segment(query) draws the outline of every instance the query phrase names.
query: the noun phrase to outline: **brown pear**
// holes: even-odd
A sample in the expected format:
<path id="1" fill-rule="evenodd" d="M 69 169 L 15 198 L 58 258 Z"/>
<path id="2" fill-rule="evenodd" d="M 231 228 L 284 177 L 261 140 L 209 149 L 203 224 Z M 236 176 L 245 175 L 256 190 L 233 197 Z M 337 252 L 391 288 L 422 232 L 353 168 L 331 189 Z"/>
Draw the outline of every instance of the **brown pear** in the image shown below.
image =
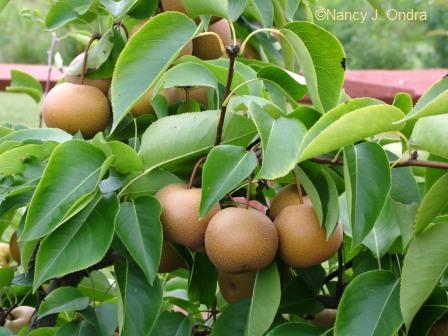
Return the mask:
<path id="1" fill-rule="evenodd" d="M 296 184 L 291 184 L 281 188 L 272 201 L 269 210 L 269 216 L 273 221 L 283 209 L 289 206 L 301 204 L 299 193 Z M 303 203 L 311 205 L 311 201 L 307 196 L 303 197 Z"/>
<path id="2" fill-rule="evenodd" d="M 20 306 L 13 309 L 6 319 L 4 326 L 12 332 L 16 334 L 24 327 L 28 325 L 35 311 L 35 308 L 27 306 Z"/>
<path id="3" fill-rule="evenodd" d="M 1 242 L 0 243 L 0 265 L 3 267 L 8 267 L 10 263 L 11 259 L 11 255 L 10 251 L 9 244 Z"/>
<path id="4" fill-rule="evenodd" d="M 17 232 L 14 232 L 10 239 L 9 246 L 10 253 L 13 259 L 19 264 L 21 263 L 21 256 L 19 247 L 18 243 L 18 239 Z"/>
<path id="5" fill-rule="evenodd" d="M 109 102 L 103 92 L 92 86 L 67 83 L 62 83 L 53 88 L 46 96 L 43 103 L 43 118 L 47 127 L 53 127 L 62 129 L 69 133 L 74 134 L 79 131 L 87 138 L 90 138 L 107 127 L 111 113 Z"/>
<path id="6" fill-rule="evenodd" d="M 266 216 L 260 212 L 251 208 L 247 209 L 243 208 L 226 208 L 215 215 L 210 222 L 205 235 L 205 245 L 207 254 L 214 265 L 221 271 L 231 273 L 238 273 L 259 270 L 269 265 L 273 260 L 276 254 L 278 246 L 278 235 L 275 227 L 272 221 Z"/>
<path id="7" fill-rule="evenodd" d="M 246 44 L 245 48 L 243 52 L 243 56 L 249 59 L 261 60 L 261 58 L 260 54 L 257 49 L 250 44 L 251 43 L 246 43 Z M 238 44 L 241 46 L 243 42 L 241 39 L 237 39 Z"/>
<path id="8" fill-rule="evenodd" d="M 342 225 L 338 224 L 332 236 L 327 241 L 325 229 L 320 227 L 319 221 L 313 206 L 308 204 L 300 204 L 302 205 L 289 206 L 282 210 L 275 220 L 275 224 L 277 228 L 279 236 L 279 254 L 283 261 L 288 265 L 298 268 L 305 268 L 317 265 L 329 259 L 337 252 L 341 245 L 343 237 L 343 232 Z"/>
<path id="9" fill-rule="evenodd" d="M 107 95 L 109 88 L 110 90 L 111 82 L 111 78 L 101 79 L 96 79 L 84 78 L 84 85 L 92 86 L 97 88 L 102 91 L 105 95 Z M 69 83 L 76 84 L 81 84 L 81 76 L 79 75 L 71 75 L 67 74 L 65 78 L 65 81 Z M 84 61 L 84 53 L 83 53 L 72 59 L 74 60 L 70 63 L 69 67 L 74 67 L 77 63 L 82 64 Z M 89 72 L 88 70 L 87 73 Z"/>
<path id="10" fill-rule="evenodd" d="M 189 93 L 190 99 L 192 99 L 199 103 L 202 107 L 208 108 L 208 94 L 209 88 L 205 87 L 195 87 L 193 88 L 189 88 Z M 176 97 L 174 102 L 178 102 L 185 101 L 186 97 L 186 93 L 184 89 L 182 88 L 176 88 Z"/>
<path id="11" fill-rule="evenodd" d="M 137 118 L 145 114 L 154 114 L 155 112 L 151 102 L 153 95 L 153 90 L 149 90 L 142 98 L 141 97 L 133 107 L 131 111 L 132 115 Z M 165 89 L 158 93 L 162 95 L 166 98 L 169 105 L 175 100 L 176 94 L 176 89 Z"/>
<path id="12" fill-rule="evenodd" d="M 203 218 L 199 218 L 199 210 L 202 190 L 199 188 L 194 188 L 190 189 L 186 186 L 181 184 L 173 184 L 165 187 L 158 192 L 156 196 L 162 205 L 162 210 L 161 221 L 163 226 L 164 238 L 169 241 L 174 242 L 192 249 L 200 249 L 204 244 L 204 238 L 206 229 L 212 217 L 221 210 L 219 204 L 215 204 L 208 214 Z"/>
<path id="13" fill-rule="evenodd" d="M 169 242 L 165 241 L 162 247 L 162 253 L 160 263 L 158 270 L 159 273 L 169 273 L 174 271 L 180 268 L 185 267 L 185 261 L 175 249 Z"/>
<path id="14" fill-rule="evenodd" d="M 219 41 L 217 37 L 213 35 L 206 35 L 197 37 L 193 41 L 193 55 L 201 59 L 206 60 L 210 60 L 219 58 L 223 56 L 223 53 Z M 228 21 L 223 19 L 209 26 L 208 31 L 213 32 L 220 36 L 223 42 L 224 46 L 228 46 L 232 44 L 231 35 L 231 30 Z"/>
<path id="15" fill-rule="evenodd" d="M 177 11 L 182 13 L 187 14 L 187 12 L 183 4 L 182 5 L 182 0 L 162 0 L 161 2 L 163 11 Z M 218 17 L 213 16 L 212 18 L 211 16 L 210 22 L 213 23 L 220 20 L 220 18 Z M 200 21 L 199 19 L 195 19 L 196 23 L 199 23 Z"/>
<path id="16" fill-rule="evenodd" d="M 234 303 L 240 301 L 244 299 L 248 299 L 252 297 L 253 290 L 255 283 L 256 276 L 257 272 L 248 272 L 236 274 L 221 272 L 219 272 L 218 277 L 218 282 L 221 293 L 225 300 L 229 303 Z"/>
<path id="17" fill-rule="evenodd" d="M 314 315 L 314 320 L 313 318 L 312 323 L 319 327 L 324 329 L 328 329 L 333 327 L 335 323 L 337 314 L 337 310 L 333 309 L 325 309 L 320 312 Z"/>

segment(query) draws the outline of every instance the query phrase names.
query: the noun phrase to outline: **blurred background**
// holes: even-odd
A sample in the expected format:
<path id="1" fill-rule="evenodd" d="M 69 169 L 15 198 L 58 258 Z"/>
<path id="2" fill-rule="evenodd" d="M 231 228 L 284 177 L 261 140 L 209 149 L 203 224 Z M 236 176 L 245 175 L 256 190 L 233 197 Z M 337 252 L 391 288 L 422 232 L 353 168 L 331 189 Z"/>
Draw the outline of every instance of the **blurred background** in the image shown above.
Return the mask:
<path id="1" fill-rule="evenodd" d="M 308 0 L 312 12 L 320 7 L 342 11 L 366 11 L 374 14 L 374 9 L 369 3 L 379 3 L 385 8 L 392 8 L 403 11 L 426 11 L 427 21 L 369 21 L 364 23 L 355 21 L 336 21 L 329 19 L 315 22 L 329 30 L 340 39 L 346 51 L 348 69 L 413 69 L 448 68 L 448 0 Z M 51 0 L 12 0 L 0 14 L 0 63 L 47 64 L 47 51 L 51 42 L 51 33 L 46 31 L 40 17 L 44 17 Z M 30 98 L 17 99 L 15 94 L 0 92 L 0 122 L 22 123 L 29 126 L 35 126 L 38 107 Z M 67 36 L 58 45 L 57 50 L 66 64 L 84 49 L 79 39 Z M 98 29 L 97 22 L 92 22 L 91 32 Z M 58 36 L 64 36 L 64 31 L 58 31 Z M 17 113 L 24 110 L 31 111 L 28 113 Z"/>

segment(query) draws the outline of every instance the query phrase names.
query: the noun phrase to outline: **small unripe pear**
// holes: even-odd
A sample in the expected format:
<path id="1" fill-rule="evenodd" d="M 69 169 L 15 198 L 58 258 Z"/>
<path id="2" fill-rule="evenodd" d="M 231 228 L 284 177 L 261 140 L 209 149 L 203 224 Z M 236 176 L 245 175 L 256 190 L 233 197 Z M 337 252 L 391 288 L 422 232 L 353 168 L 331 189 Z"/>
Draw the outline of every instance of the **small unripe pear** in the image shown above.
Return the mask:
<path id="1" fill-rule="evenodd" d="M 221 49 L 221 46 L 217 37 L 213 35 L 205 35 L 197 37 L 193 40 L 193 55 L 201 59 L 206 60 L 210 60 L 219 58 L 223 56 L 223 53 Z M 213 32 L 219 35 L 223 42 L 223 46 L 228 46 L 232 44 L 231 34 L 231 30 L 228 21 L 223 19 L 209 26 L 208 31 Z"/>
<path id="2" fill-rule="evenodd" d="M 0 263 L 2 267 L 9 267 L 9 266 L 11 259 L 10 249 L 9 244 L 1 242 L 0 243 Z"/>
<path id="3" fill-rule="evenodd" d="M 80 131 L 84 137 L 90 138 L 107 127 L 111 113 L 109 102 L 105 95 L 98 89 L 92 86 L 67 83 L 62 83 L 53 88 L 46 96 L 43 103 L 43 118 L 47 127 L 53 127 L 62 129 L 69 133 L 74 134 Z"/>

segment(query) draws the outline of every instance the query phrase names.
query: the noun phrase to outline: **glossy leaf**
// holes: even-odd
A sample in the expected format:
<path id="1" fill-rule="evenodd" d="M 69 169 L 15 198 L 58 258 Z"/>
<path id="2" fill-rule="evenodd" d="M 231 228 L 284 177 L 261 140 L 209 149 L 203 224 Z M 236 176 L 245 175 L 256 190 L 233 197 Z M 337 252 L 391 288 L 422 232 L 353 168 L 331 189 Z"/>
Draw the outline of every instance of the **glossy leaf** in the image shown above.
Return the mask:
<path id="1" fill-rule="evenodd" d="M 61 143 L 71 140 L 73 136 L 66 132 L 62 130 L 53 128 L 42 128 L 38 129 L 23 129 L 14 131 L 0 138 L 0 142 L 13 141 L 28 141 L 32 140 L 39 141 L 53 141 Z"/>
<path id="2" fill-rule="evenodd" d="M 76 288 L 70 287 L 61 287 L 56 289 L 46 296 L 39 308 L 38 315 L 40 319 L 48 315 L 62 312 L 73 311 L 79 311 L 84 309 L 88 307 L 89 303 L 89 299 L 81 294 Z"/>
<path id="3" fill-rule="evenodd" d="M 81 335 L 86 336 L 100 336 L 94 326 L 86 321 L 73 321 L 63 325 L 56 333 L 55 336 L 77 336 Z"/>
<path id="4" fill-rule="evenodd" d="M 249 0 L 246 7 L 245 12 L 252 16 L 264 27 L 271 27 L 273 23 L 274 13 L 274 9 L 273 5 L 271 1 L 257 0 Z"/>
<path id="5" fill-rule="evenodd" d="M 116 225 L 116 233 L 134 260 L 139 266 L 144 273 L 149 283 L 152 284 L 156 278 L 161 256 L 163 235 L 162 237 L 162 226 L 160 220 L 161 210 L 161 206 L 155 197 L 142 197 L 133 201 L 121 203 Z"/>
<path id="6" fill-rule="evenodd" d="M 280 304 L 281 292 L 280 278 L 275 261 L 265 269 L 258 271 L 256 278 L 250 307 L 245 329 L 245 336 L 262 336 L 270 327 L 275 317 Z"/>
<path id="7" fill-rule="evenodd" d="M 314 290 L 310 289 L 304 281 L 300 277 L 296 277 L 288 283 L 286 287 L 282 290 L 281 303 L 279 309 L 279 313 L 308 314 L 315 314 L 324 309 L 324 306 L 316 299 L 315 295 Z"/>
<path id="8" fill-rule="evenodd" d="M 51 6 L 45 18 L 45 26 L 50 30 L 55 30 L 67 24 L 72 22 L 80 17 L 87 12 L 93 3 L 93 0 L 72 1 L 68 0 L 61 0 Z"/>
<path id="9" fill-rule="evenodd" d="M 298 101 L 304 97 L 307 92 L 306 83 L 304 77 L 295 73 L 286 70 L 276 66 L 271 65 L 262 68 L 258 71 L 257 76 L 263 79 L 267 79 L 277 84 L 283 88 L 289 95 L 293 100 Z"/>
<path id="10" fill-rule="evenodd" d="M 309 94 L 315 108 L 323 113 L 335 107 L 339 102 L 340 93 L 343 85 L 345 69 L 343 63 L 345 60 L 345 53 L 342 46 L 336 37 L 322 28 L 309 22 L 295 22 L 285 25 L 281 30 L 282 34 L 286 37 L 291 44 L 298 62 L 303 70 Z M 331 53 L 327 52 L 331 49 Z"/>
<path id="11" fill-rule="evenodd" d="M 185 15 L 177 12 L 165 12 L 150 19 L 129 41 L 118 59 L 112 82 L 112 104 L 114 113 L 113 120 L 113 131 L 118 124 L 131 109 L 136 102 L 146 94 L 154 85 L 163 73 L 177 57 L 182 48 L 192 39 L 197 29 L 195 23 Z"/>
<path id="12" fill-rule="evenodd" d="M 300 145 L 306 130 L 302 123 L 295 118 L 281 117 L 275 119 L 272 117 L 257 104 L 252 103 L 249 108 L 249 113 L 254 121 L 260 135 L 263 151 L 263 163 L 261 171 L 258 174 L 258 178 L 270 179 L 274 179 L 285 176 L 295 166 L 298 159 Z"/>
<path id="13" fill-rule="evenodd" d="M 448 235 L 448 223 L 440 223 L 432 226 L 422 233 L 414 238 L 410 245 L 403 264 L 402 277 L 400 291 L 400 304 L 406 326 L 409 328 L 414 317 L 433 291 L 442 276 L 445 272 L 448 266 L 448 250 L 446 247 L 446 238 Z"/>
<path id="14" fill-rule="evenodd" d="M 221 17 L 227 17 L 228 7 L 228 0 L 182 0 L 182 3 L 190 17 L 194 18 L 200 15 L 213 15 Z"/>
<path id="15" fill-rule="evenodd" d="M 171 173 L 163 170 L 158 169 L 154 169 L 147 174 L 140 177 L 127 188 L 125 195 L 135 199 L 142 196 L 151 196 L 158 192 L 162 188 L 170 184 L 176 184 L 183 183 L 183 180 Z"/>
<path id="16" fill-rule="evenodd" d="M 228 0 L 228 17 L 229 17 L 231 21 L 235 21 L 240 17 L 244 10 L 247 4 L 248 0 Z"/>
<path id="17" fill-rule="evenodd" d="M 244 336 L 244 332 L 248 313 L 250 304 L 249 300 L 244 300 L 236 303 L 228 305 L 221 314 L 216 321 L 212 330 L 211 336 Z"/>
<path id="18" fill-rule="evenodd" d="M 439 180 L 438 179 L 427 193 L 426 193 L 418 210 L 415 221 L 415 232 L 418 233 L 422 232 L 435 218 L 436 216 L 448 206 L 448 174 L 444 174 Z"/>
<path id="19" fill-rule="evenodd" d="M 448 101 L 448 77 L 445 77 L 433 85 L 420 99 L 412 110 L 407 116 L 407 119 L 414 119 L 423 117 L 428 116 L 447 113 L 446 108 Z"/>
<path id="20" fill-rule="evenodd" d="M 188 297 L 191 302 L 204 304 L 208 307 L 211 307 L 216 295 L 217 283 L 218 275 L 214 266 L 208 257 L 205 253 L 195 253 L 194 258 L 193 265 L 191 269 L 188 287 Z"/>
<path id="21" fill-rule="evenodd" d="M 98 195 L 89 205 L 63 225 L 58 228 L 42 241 L 36 257 L 36 261 L 34 283 L 33 288 L 37 289 L 42 283 L 51 278 L 61 276 L 87 268 L 99 262 L 105 255 L 110 246 L 113 238 L 115 223 L 115 217 L 117 216 L 119 205 L 115 194 L 110 195 Z"/>
<path id="22" fill-rule="evenodd" d="M 303 161 L 341 148 L 345 146 L 359 141 L 371 136 L 386 132 L 400 130 L 404 123 L 397 123 L 404 115 L 402 111 L 395 107 L 389 105 L 379 104 L 377 100 L 360 98 L 352 100 L 326 113 L 306 134 L 301 147 L 299 161 Z"/>
<path id="23" fill-rule="evenodd" d="M 31 157 L 35 157 L 40 160 L 44 160 L 48 158 L 51 154 L 56 146 L 54 143 L 47 142 L 49 143 L 37 144 L 31 144 L 25 145 L 18 147 L 13 148 L 1 154 L 0 155 L 0 175 L 12 175 L 21 173 L 24 171 L 25 167 L 24 161 Z"/>
<path id="24" fill-rule="evenodd" d="M 346 289 L 339 306 L 334 332 L 334 336 L 357 335 L 370 335 L 374 336 L 393 335 L 397 332 L 401 325 L 403 320 L 401 314 L 399 304 L 399 281 L 394 274 L 388 271 L 378 270 L 374 270 L 360 275 L 353 280 Z"/>
<path id="25" fill-rule="evenodd" d="M 323 331 L 314 325 L 302 322 L 288 322 L 290 323 L 285 323 L 278 326 L 273 329 L 266 334 L 266 336 L 294 336 L 298 335 L 303 336 L 321 336 L 323 333 Z"/>
<path id="26" fill-rule="evenodd" d="M 191 336 L 192 323 L 189 317 L 184 315 L 180 313 L 172 312 L 162 312 L 159 317 L 150 335 L 151 336 L 164 336 L 168 335 L 181 336 Z"/>
<path id="27" fill-rule="evenodd" d="M 162 303 L 163 289 L 160 281 L 157 277 L 152 287 L 150 286 L 144 274 L 136 265 L 127 263 L 115 264 L 115 270 L 117 281 L 121 294 L 122 305 L 121 309 L 123 313 L 124 319 L 120 327 L 120 335 L 125 336 L 129 336 L 140 335 L 145 336 L 149 335 L 157 319 Z"/>
<path id="28" fill-rule="evenodd" d="M 125 14 L 136 4 L 138 0 L 101 0 L 101 3 L 106 9 L 113 17 L 119 17 Z"/>
<path id="29" fill-rule="evenodd" d="M 352 248 L 357 247 L 370 232 L 381 213 L 384 207 L 391 189 L 391 175 L 388 157 L 380 145 L 372 142 L 366 142 L 356 145 L 348 146 L 344 148 L 344 175 L 349 214 L 353 237 L 353 243 Z"/>
<path id="30" fill-rule="evenodd" d="M 21 237 L 22 240 L 34 240 L 52 232 L 66 219 L 67 214 L 77 206 L 83 198 L 91 194 L 97 187 L 101 176 L 103 163 L 105 159 L 104 155 L 100 150 L 85 142 L 77 140 L 73 140 L 59 145 L 53 152 L 45 171 L 40 181 L 34 194 L 27 214 L 24 231 Z"/>
<path id="31" fill-rule="evenodd" d="M 208 68 L 201 64 L 190 62 L 184 62 L 186 63 L 181 63 L 168 70 L 161 79 L 161 85 L 166 88 L 179 87 L 200 86 L 204 86 L 211 87 L 218 90 L 218 82 L 214 74 Z"/>
<path id="32" fill-rule="evenodd" d="M 217 111 L 209 111 L 199 113 L 189 113 L 163 118 L 152 124 L 143 135 L 140 153 L 147 171 L 151 170 L 155 168 L 187 161 L 194 158 L 203 155 L 213 148 L 216 133 Z M 249 119 L 235 114 L 228 114 L 225 122 L 222 144 L 232 144 L 246 147 L 252 139 L 256 132 L 254 125 Z"/>
<path id="33" fill-rule="evenodd" d="M 448 132 L 445 131 L 448 129 L 448 114 L 443 114 L 443 115 L 427 117 L 420 119 L 415 126 L 410 140 L 412 144 L 423 150 L 442 157 L 448 160 Z"/>
<path id="34" fill-rule="evenodd" d="M 253 151 L 248 151 L 243 147 L 228 145 L 221 145 L 212 149 L 208 155 L 203 168 L 202 179 L 202 193 L 200 209 L 200 216 L 203 217 L 210 211 L 214 204 L 218 202 L 227 194 L 232 191 L 245 179 L 249 176 L 256 167 L 258 163 L 256 155 Z"/>
<path id="35" fill-rule="evenodd" d="M 7 90 L 5 91 L 21 93 L 25 93 L 35 100 L 36 103 L 39 103 L 41 99 L 43 93 L 42 86 L 39 81 L 32 76 L 24 72 L 17 70 L 11 70 L 11 85 L 5 89 Z"/>

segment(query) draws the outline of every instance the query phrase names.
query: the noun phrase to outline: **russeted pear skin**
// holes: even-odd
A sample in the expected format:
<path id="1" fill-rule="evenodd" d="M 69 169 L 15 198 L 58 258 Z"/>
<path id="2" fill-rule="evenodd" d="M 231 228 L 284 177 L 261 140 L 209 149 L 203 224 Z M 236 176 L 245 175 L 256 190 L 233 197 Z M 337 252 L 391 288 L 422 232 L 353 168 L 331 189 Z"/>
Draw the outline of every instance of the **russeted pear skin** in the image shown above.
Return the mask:
<path id="1" fill-rule="evenodd" d="M 199 212 L 201 197 L 201 188 L 196 188 L 188 189 L 187 186 L 180 184 L 172 184 L 165 187 L 158 192 L 156 196 L 162 205 L 161 221 L 163 226 L 164 238 L 169 241 L 197 250 L 204 246 L 204 238 L 206 229 L 212 217 L 221 210 L 219 204 L 215 204 L 206 216 L 200 220 L 199 216 Z"/>
<path id="2" fill-rule="evenodd" d="M 282 260 L 288 265 L 298 268 L 304 268 L 317 265 L 329 259 L 337 252 L 341 245 L 343 237 L 343 232 L 342 225 L 338 224 L 332 236 L 327 241 L 325 229 L 320 227 L 319 221 L 313 206 L 306 204 L 290 206 L 282 210 L 275 220 L 275 224 L 277 228 L 279 236 L 279 254 Z"/>
<path id="3" fill-rule="evenodd" d="M 169 273 L 174 271 L 180 268 L 185 267 L 185 262 L 183 259 L 175 249 L 168 241 L 163 242 L 160 264 L 158 269 L 158 273 Z"/>
<path id="4" fill-rule="evenodd" d="M 84 77 L 84 85 L 92 86 L 97 88 L 102 91 L 106 96 L 111 86 L 111 78 L 101 79 L 92 79 Z M 65 77 L 65 82 L 75 84 L 81 84 L 81 76 L 79 75 L 71 75 L 67 74 Z M 73 59 L 69 66 L 69 67 L 73 67 L 74 66 L 78 63 L 83 63 L 84 59 L 84 52 Z"/>
<path id="5" fill-rule="evenodd" d="M 193 55 L 201 59 L 206 60 L 210 60 L 217 59 L 223 56 L 220 44 L 216 36 L 212 35 L 205 35 L 197 37 L 193 40 Z M 223 19 L 209 26 L 208 31 L 218 34 L 221 38 L 224 44 L 224 46 L 228 46 L 232 44 L 231 33 L 230 27 L 228 21 Z"/>
<path id="6" fill-rule="evenodd" d="M 270 218 L 274 220 L 284 208 L 294 205 L 299 205 L 301 204 L 299 195 L 297 187 L 295 184 L 290 184 L 280 189 L 279 191 L 273 199 L 270 206 L 268 213 Z M 303 203 L 311 205 L 310 199 L 306 196 L 303 197 Z"/>
<path id="7" fill-rule="evenodd" d="M 69 133 L 74 134 L 80 131 L 84 137 L 90 138 L 107 127 L 111 113 L 109 102 L 105 95 L 98 89 L 92 86 L 67 83 L 63 83 L 54 87 L 47 95 L 44 100 L 42 110 L 44 120 L 47 127 L 59 128 Z"/>
<path id="8" fill-rule="evenodd" d="M 21 263 L 21 256 L 19 247 L 18 242 L 17 232 L 14 232 L 10 239 L 9 246 L 10 253 L 12 258 L 19 264 Z"/>
<path id="9" fill-rule="evenodd" d="M 214 265 L 221 271 L 229 273 L 238 273 L 258 270 L 266 267 L 272 262 L 276 254 L 278 246 L 278 235 L 275 227 L 272 221 L 266 216 L 260 212 L 251 208 L 247 209 L 243 208 L 226 208 L 215 215 L 208 225 L 205 237 L 205 245 L 207 254 Z"/>
<path id="10" fill-rule="evenodd" d="M 248 272 L 236 274 L 231 273 L 219 272 L 218 277 L 218 282 L 221 293 L 224 299 L 229 303 L 235 303 L 244 299 L 252 298 L 253 289 L 255 284 L 256 272 Z"/>

